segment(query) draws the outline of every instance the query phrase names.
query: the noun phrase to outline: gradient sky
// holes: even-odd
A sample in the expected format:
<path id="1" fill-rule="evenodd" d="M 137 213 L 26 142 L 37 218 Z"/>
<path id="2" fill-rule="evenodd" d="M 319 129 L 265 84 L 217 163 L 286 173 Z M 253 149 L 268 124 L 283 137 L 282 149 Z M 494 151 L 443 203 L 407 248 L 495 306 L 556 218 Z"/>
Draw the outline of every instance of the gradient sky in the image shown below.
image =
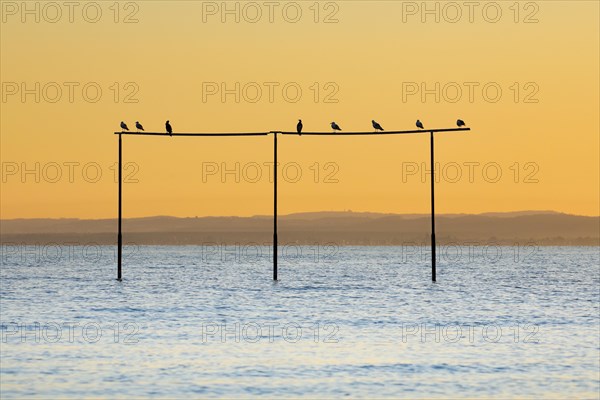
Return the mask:
<path id="1" fill-rule="evenodd" d="M 457 118 L 465 119 L 472 132 L 439 134 L 436 140 L 436 158 L 440 165 L 436 210 L 440 213 L 471 213 L 536 209 L 588 215 L 599 215 L 599 2 L 590 1 L 496 2 L 478 2 L 469 22 L 469 8 L 461 6 L 462 17 L 453 23 L 457 11 L 443 2 L 427 2 L 429 9 L 439 8 L 439 23 L 435 14 L 422 14 L 422 2 L 378 1 L 274 2 L 273 22 L 269 21 L 269 9 L 260 1 L 262 17 L 252 23 L 256 10 L 244 2 L 229 2 L 227 7 L 239 9 L 239 15 L 222 15 L 222 2 L 180 1 L 120 2 L 116 16 L 114 2 L 97 2 L 102 13 L 94 24 L 95 10 L 78 3 L 69 22 L 69 10 L 63 6 L 60 15 L 40 1 L 38 23 L 35 14 L 23 14 L 21 2 L 2 2 L 1 46 L 1 218 L 65 217 L 115 218 L 118 190 L 114 179 L 119 122 L 124 119 L 132 129 L 137 119 L 150 131 L 162 131 L 168 118 L 177 132 L 197 132 L 294 130 L 298 118 L 303 118 L 305 131 L 327 131 L 334 120 L 345 130 L 371 130 L 371 118 L 390 130 L 413 129 L 417 117 L 428 127 L 454 127 Z M 125 137 L 124 161 L 137 182 L 124 183 L 124 216 L 176 215 L 187 216 L 271 214 L 272 188 L 268 163 L 272 161 L 272 137 L 230 138 Z M 280 180 L 279 213 L 332 210 L 414 213 L 429 212 L 429 177 L 420 173 L 429 166 L 428 135 L 366 137 L 280 137 L 279 157 L 288 174 Z M 240 102 L 233 96 L 207 95 L 206 86 L 214 82 L 232 89 L 240 82 Z M 407 94 L 410 87 L 434 89 L 439 81 L 439 103 L 434 95 Z M 221 168 L 235 169 L 239 162 L 239 183 L 233 173 L 221 178 Z M 299 86 L 303 93 L 297 102 L 290 101 Z M 262 96 L 254 103 L 256 85 L 262 89 Z M 271 102 L 267 81 L 276 86 Z M 298 22 L 292 22 L 297 8 L 303 11 Z M 470 100 L 466 81 L 475 87 Z M 129 13 L 138 22 L 123 23 Z M 281 87 L 291 83 L 287 99 Z M 94 103 L 95 87 L 103 92 Z M 23 97 L 23 85 L 33 92 Z M 503 91 L 494 103 L 496 87 Z M 205 174 L 216 165 L 218 174 Z M 494 24 L 497 6 L 502 14 Z M 255 179 L 258 164 L 262 176 Z M 303 175 L 295 182 L 298 168 Z M 23 169 L 38 171 L 23 175 Z"/>

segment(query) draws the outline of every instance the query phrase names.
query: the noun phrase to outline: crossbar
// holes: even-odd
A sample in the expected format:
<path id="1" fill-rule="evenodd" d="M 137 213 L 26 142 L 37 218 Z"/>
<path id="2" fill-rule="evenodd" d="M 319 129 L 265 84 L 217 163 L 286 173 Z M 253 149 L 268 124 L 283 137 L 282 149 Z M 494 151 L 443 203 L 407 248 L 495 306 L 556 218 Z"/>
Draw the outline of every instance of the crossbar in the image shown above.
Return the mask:
<path id="1" fill-rule="evenodd" d="M 174 133 L 170 134 L 163 132 L 132 132 L 128 131 L 118 132 L 114 132 L 115 135 L 151 136 L 200 136 L 204 137 L 245 136 L 265 136 L 271 134 L 293 135 L 332 136 L 349 136 L 368 135 L 366 136 L 381 135 L 408 134 L 418 134 L 444 132 L 470 131 L 470 128 L 466 127 L 464 128 L 453 128 L 427 129 L 396 131 L 359 131 L 353 132 L 349 131 L 325 132 L 303 132 L 301 133 L 289 131 L 250 132 L 210 133 L 197 133 L 193 132 L 187 133 Z"/>
<path id="2" fill-rule="evenodd" d="M 134 132 L 124 131 L 122 132 L 114 132 L 115 135 L 121 135 L 144 136 L 199 136 L 208 137 L 215 136 L 213 137 L 236 136 L 266 136 L 270 134 L 270 132 L 265 132 L 249 133 L 245 132 L 235 133 L 173 133 L 171 134 L 163 132 Z"/>
<path id="3" fill-rule="evenodd" d="M 342 136 L 346 135 L 350 136 L 365 135 L 369 136 L 380 135 L 407 134 L 423 134 L 441 132 L 449 132 L 466 131 L 470 131 L 470 128 L 447 128 L 443 129 L 428 129 L 418 130 L 396 131 L 374 131 L 366 132 L 368 131 L 358 132 L 346 132 L 342 131 L 332 132 L 304 132 L 300 133 L 296 132 L 276 131 L 272 131 L 271 133 L 277 133 L 285 135 L 298 135 L 305 136 L 303 135 L 326 136 Z"/>

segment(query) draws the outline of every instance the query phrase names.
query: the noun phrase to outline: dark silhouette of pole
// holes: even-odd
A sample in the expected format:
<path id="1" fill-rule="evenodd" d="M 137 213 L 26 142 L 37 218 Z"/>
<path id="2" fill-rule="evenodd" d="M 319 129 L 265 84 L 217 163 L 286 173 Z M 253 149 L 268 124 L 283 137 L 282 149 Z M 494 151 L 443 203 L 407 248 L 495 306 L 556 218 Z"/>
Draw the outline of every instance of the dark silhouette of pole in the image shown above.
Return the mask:
<path id="1" fill-rule="evenodd" d="M 273 133 L 274 141 L 274 217 L 273 221 L 274 223 L 273 246 L 273 280 L 277 282 L 278 276 L 278 267 L 277 263 L 278 259 L 278 249 L 277 226 L 277 221 L 278 217 L 277 210 L 277 154 L 277 133 Z"/>
<path id="2" fill-rule="evenodd" d="M 118 230 L 118 251 L 117 258 L 118 256 L 117 271 L 117 280 L 120 281 L 122 280 L 122 221 L 122 136 L 123 135 L 119 134 L 119 143 L 118 166 Z"/>
<path id="3" fill-rule="evenodd" d="M 431 179 L 431 242 L 432 264 L 432 281 L 435 282 L 436 280 L 436 250 L 435 227 L 435 198 L 434 196 L 435 178 L 434 147 L 434 133 L 432 130 L 430 133 L 430 145 Z"/>

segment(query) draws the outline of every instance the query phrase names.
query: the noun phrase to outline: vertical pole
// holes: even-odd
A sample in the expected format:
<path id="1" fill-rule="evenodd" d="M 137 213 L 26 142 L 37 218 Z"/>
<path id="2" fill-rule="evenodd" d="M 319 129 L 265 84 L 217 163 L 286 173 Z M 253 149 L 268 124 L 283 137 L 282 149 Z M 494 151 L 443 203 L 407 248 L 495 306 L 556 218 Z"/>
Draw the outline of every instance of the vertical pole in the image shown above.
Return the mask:
<path id="1" fill-rule="evenodd" d="M 277 134 L 275 131 L 274 136 L 274 219 L 273 250 L 273 280 L 277 282 L 278 276 L 277 278 L 278 268 L 277 264 L 278 258 L 278 254 L 277 223 L 278 216 L 277 213 L 277 156 Z"/>
<path id="2" fill-rule="evenodd" d="M 435 176 L 434 149 L 434 133 L 432 130 L 430 133 L 430 152 L 431 174 L 431 239 L 432 273 L 432 281 L 435 282 L 436 280 L 436 250 L 435 227 L 435 200 L 434 196 Z"/>
<path id="3" fill-rule="evenodd" d="M 118 250 L 117 259 L 117 280 L 120 281 L 122 280 L 122 271 L 121 267 L 122 263 L 122 136 L 123 135 L 119 134 L 119 143 L 118 166 Z"/>

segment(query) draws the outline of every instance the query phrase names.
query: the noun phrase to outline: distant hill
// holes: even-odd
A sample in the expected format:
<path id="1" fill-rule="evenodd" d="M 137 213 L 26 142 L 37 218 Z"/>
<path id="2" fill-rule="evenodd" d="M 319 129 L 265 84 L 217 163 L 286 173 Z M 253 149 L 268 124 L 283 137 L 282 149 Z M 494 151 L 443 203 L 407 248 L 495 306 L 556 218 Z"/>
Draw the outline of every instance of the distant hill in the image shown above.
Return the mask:
<path id="1" fill-rule="evenodd" d="M 509 213 L 459 214 L 437 215 L 436 220 L 437 238 L 440 244 L 456 242 L 487 244 L 491 243 L 506 244 L 534 242 L 539 245 L 600 245 L 600 217 L 577 216 L 549 211 L 522 211 Z M 311 244 L 332 242 L 341 245 L 399 245 L 409 243 L 428 244 L 430 232 L 430 219 L 428 214 L 387 214 L 344 211 L 340 212 L 316 212 L 291 214 L 279 217 L 279 240 L 283 243 Z M 212 243 L 269 243 L 272 239 L 272 216 L 180 218 L 165 216 L 123 219 L 124 241 L 138 244 L 173 245 Z M 56 242 L 114 244 L 116 240 L 117 219 L 84 220 L 80 219 L 13 219 L 0 221 L 0 240 L 4 243 L 45 243 Z"/>

